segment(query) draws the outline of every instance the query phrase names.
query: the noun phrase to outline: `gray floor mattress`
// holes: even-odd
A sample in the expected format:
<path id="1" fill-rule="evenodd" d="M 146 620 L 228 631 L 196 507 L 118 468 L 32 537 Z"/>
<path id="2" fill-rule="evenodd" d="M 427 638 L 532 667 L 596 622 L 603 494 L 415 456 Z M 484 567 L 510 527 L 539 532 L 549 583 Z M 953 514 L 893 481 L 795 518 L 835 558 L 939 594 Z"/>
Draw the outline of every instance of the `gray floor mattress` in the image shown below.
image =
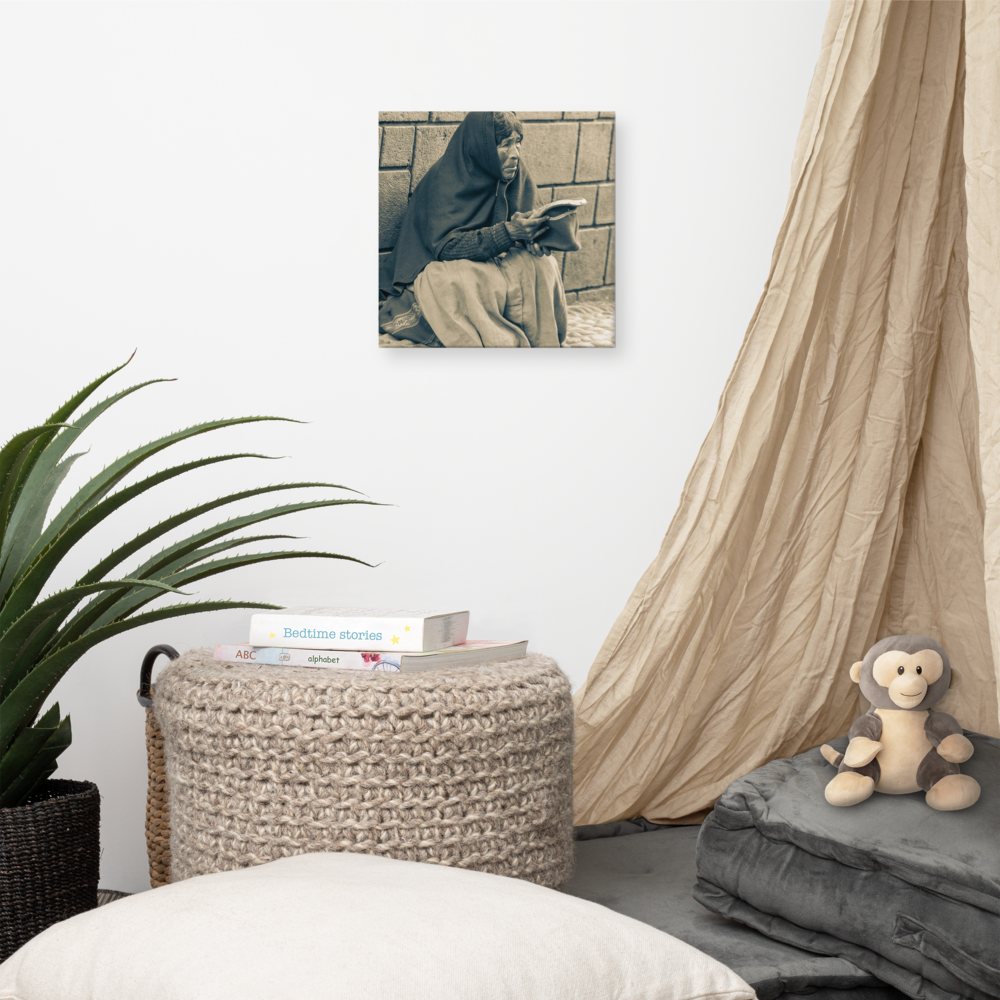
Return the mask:
<path id="1" fill-rule="evenodd" d="M 603 905 L 658 928 L 694 946 L 729 966 L 754 987 L 760 1000 L 787 1000 L 807 996 L 812 1000 L 906 1000 L 905 996 L 845 959 L 820 955 L 774 940 L 750 928 L 706 909 L 693 898 L 692 891 L 696 880 L 695 851 L 700 827 L 659 827 L 642 821 L 578 828 L 575 849 L 576 867 L 565 892 Z"/>
<path id="2" fill-rule="evenodd" d="M 980 801 L 964 811 L 938 812 L 926 806 L 923 794 L 887 795 L 877 793 L 856 807 L 836 808 L 826 803 L 822 791 L 835 772 L 815 749 L 791 759 L 773 761 L 729 785 L 702 826 L 697 849 L 698 884 L 694 896 L 708 907 L 784 943 L 845 960 L 919 1000 L 994 1000 L 1000 996 L 1000 740 L 968 733 L 976 752 L 961 768 L 982 785 Z M 847 740 L 834 740 L 832 745 L 843 751 Z"/>

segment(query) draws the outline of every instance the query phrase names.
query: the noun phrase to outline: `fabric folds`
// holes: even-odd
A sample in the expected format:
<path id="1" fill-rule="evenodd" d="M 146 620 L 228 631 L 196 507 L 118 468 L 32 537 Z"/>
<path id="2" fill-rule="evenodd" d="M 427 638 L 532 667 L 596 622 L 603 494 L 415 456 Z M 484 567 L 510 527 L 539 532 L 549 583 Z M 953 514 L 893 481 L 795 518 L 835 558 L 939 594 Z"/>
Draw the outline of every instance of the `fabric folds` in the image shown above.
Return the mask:
<path id="1" fill-rule="evenodd" d="M 966 5 L 966 45 L 967 87 L 964 144 L 966 163 L 966 195 L 969 207 L 968 246 L 970 333 L 979 401 L 979 443 L 983 492 L 986 498 L 985 529 L 985 575 L 994 666 L 1000 686 L 1000 4 L 995 0 L 977 0 Z"/>
<path id="2" fill-rule="evenodd" d="M 1000 798 L 990 792 L 1000 787 L 1000 740 L 966 732 L 975 752 L 962 768 L 988 790 L 977 806 L 959 813 L 932 810 L 920 794 L 874 796 L 854 808 L 832 809 L 822 794 L 834 771 L 816 748 L 789 760 L 776 760 L 735 781 L 726 789 L 700 830 L 697 845 L 697 880 L 693 896 L 704 906 L 784 944 L 849 962 L 912 998 L 924 1000 L 996 1000 L 1000 995 L 1000 856 L 996 849 L 996 831 L 1000 825 Z M 846 749 L 847 739 L 840 739 L 835 748 Z"/>
<path id="3" fill-rule="evenodd" d="M 845 732 L 855 716 L 866 709 L 847 671 L 880 636 L 910 632 L 931 635 L 946 648 L 961 680 L 940 705 L 969 729 L 999 735 L 996 664 L 1000 664 L 1000 226 L 998 207 L 1000 4 L 990 0 L 970 5 L 932 0 L 869 2 L 833 2 L 795 151 L 791 186 L 767 284 L 662 547 L 613 627 L 576 698 L 575 811 L 578 825 L 642 816 L 655 822 L 696 822 L 732 780 L 777 757 L 789 757 Z"/>

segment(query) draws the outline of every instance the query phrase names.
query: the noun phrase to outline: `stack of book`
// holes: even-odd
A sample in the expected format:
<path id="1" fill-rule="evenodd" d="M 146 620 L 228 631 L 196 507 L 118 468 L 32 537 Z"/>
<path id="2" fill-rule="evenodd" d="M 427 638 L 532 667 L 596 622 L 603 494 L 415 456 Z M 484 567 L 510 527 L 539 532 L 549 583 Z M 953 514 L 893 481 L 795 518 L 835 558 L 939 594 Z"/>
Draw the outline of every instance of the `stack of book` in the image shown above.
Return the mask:
<path id="1" fill-rule="evenodd" d="M 444 666 L 461 666 L 516 659 L 526 656 L 527 640 L 467 640 L 469 612 L 413 611 L 306 607 L 254 614 L 251 618 L 249 641 L 245 644 L 217 644 L 214 659 L 235 662 L 250 662 L 260 665 L 286 665 L 384 671 L 418 671 Z"/>

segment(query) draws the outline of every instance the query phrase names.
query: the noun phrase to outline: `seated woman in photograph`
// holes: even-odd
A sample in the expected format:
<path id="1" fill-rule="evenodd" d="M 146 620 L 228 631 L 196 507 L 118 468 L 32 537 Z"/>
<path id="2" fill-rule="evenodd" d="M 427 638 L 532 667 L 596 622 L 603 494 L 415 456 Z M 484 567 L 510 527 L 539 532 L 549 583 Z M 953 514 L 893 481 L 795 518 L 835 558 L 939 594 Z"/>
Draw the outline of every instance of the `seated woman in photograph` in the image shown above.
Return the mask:
<path id="1" fill-rule="evenodd" d="M 545 220 L 529 219 L 538 192 L 521 158 L 522 123 L 510 112 L 470 112 L 455 132 L 441 158 L 429 168 L 410 199 L 389 264 L 391 283 L 380 290 L 389 297 L 380 307 L 380 330 L 423 343 L 431 339 L 422 319 L 445 347 L 560 347 L 566 335 L 566 301 L 557 263 L 549 251 L 535 242 L 546 229 Z"/>

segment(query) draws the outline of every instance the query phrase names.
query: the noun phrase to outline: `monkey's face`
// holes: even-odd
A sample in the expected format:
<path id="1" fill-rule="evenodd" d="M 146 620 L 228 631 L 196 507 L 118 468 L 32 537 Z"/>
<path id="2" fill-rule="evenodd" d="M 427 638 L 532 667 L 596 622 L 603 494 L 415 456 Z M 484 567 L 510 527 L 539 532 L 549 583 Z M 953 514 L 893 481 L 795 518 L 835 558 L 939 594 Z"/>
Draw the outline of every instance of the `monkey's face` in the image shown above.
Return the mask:
<path id="1" fill-rule="evenodd" d="M 943 698 L 956 677 L 946 653 L 936 641 L 925 636 L 913 635 L 897 635 L 883 638 L 868 650 L 863 661 L 854 663 L 850 671 L 851 679 L 858 684 L 873 708 L 891 710 L 925 710 Z"/>
<path id="2" fill-rule="evenodd" d="M 890 650 L 877 657 L 872 666 L 872 676 L 880 688 L 886 689 L 889 697 L 894 705 L 902 709 L 914 709 L 924 700 L 929 686 L 942 676 L 944 666 L 942 658 L 934 649 L 925 649 L 909 654 L 896 650 Z"/>

